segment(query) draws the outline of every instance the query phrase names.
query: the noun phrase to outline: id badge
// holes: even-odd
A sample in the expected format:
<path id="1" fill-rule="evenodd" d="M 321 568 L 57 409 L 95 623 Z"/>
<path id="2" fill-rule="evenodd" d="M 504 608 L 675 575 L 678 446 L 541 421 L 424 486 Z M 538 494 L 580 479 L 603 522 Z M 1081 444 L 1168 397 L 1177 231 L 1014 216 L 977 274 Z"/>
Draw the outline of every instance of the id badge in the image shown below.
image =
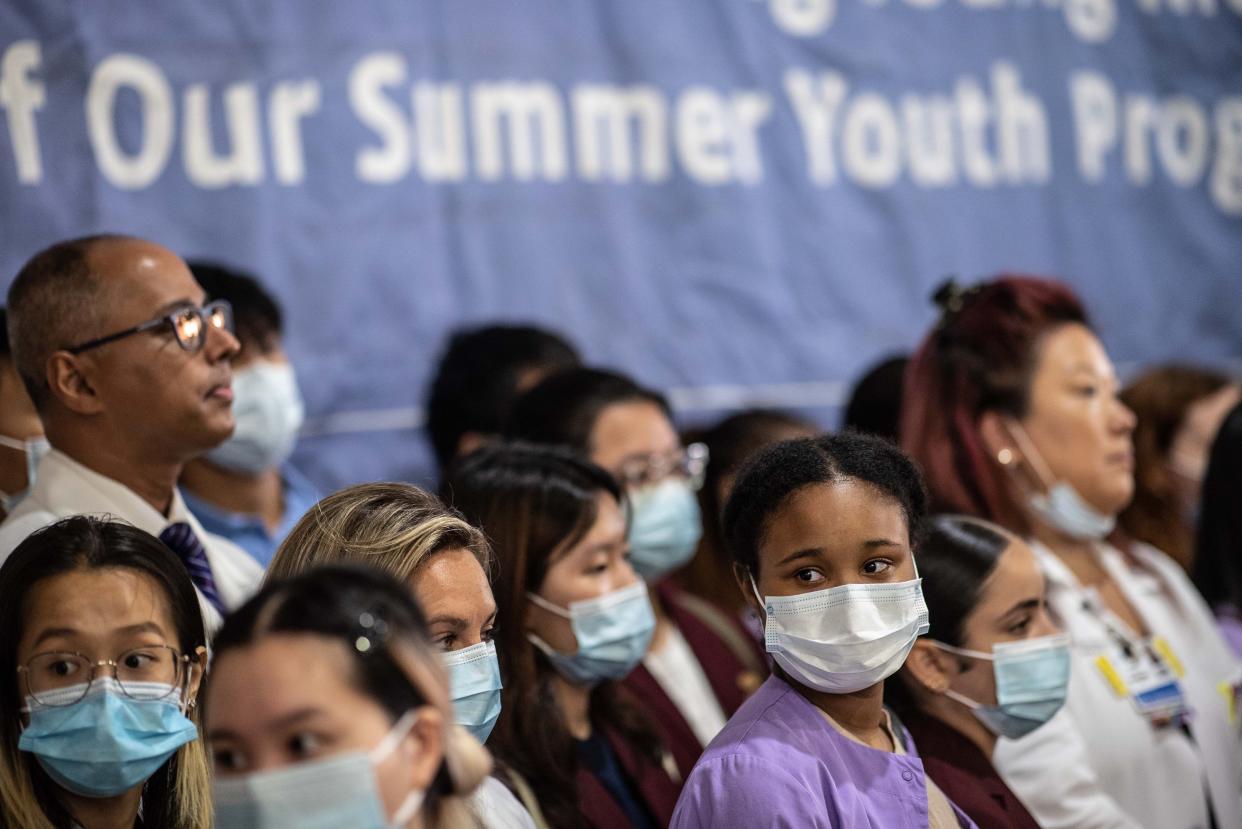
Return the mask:
<path id="1" fill-rule="evenodd" d="M 1144 643 L 1127 653 L 1115 652 L 1111 657 L 1102 655 L 1097 660 L 1097 666 L 1118 694 L 1129 699 L 1135 710 L 1155 727 L 1180 726 L 1188 721 L 1191 713 L 1175 670 L 1159 653 L 1160 648 L 1167 649 L 1167 644 L 1157 646 L 1152 643 Z"/>

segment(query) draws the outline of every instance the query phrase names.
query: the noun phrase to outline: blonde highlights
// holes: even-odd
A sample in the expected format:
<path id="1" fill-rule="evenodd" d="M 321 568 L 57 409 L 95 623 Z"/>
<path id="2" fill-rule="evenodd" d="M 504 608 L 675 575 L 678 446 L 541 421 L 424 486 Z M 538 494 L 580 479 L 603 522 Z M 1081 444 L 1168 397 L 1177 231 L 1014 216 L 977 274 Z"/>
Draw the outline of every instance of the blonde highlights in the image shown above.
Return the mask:
<path id="1" fill-rule="evenodd" d="M 479 560 L 485 571 L 490 573 L 491 554 L 483 534 L 442 503 L 436 496 L 414 485 L 396 482 L 377 482 L 348 487 L 320 501 L 298 522 L 279 548 L 267 570 L 264 582 L 269 583 L 294 576 L 324 564 L 349 562 L 370 565 L 407 583 L 421 564 L 434 554 L 451 549 L 467 549 Z"/>

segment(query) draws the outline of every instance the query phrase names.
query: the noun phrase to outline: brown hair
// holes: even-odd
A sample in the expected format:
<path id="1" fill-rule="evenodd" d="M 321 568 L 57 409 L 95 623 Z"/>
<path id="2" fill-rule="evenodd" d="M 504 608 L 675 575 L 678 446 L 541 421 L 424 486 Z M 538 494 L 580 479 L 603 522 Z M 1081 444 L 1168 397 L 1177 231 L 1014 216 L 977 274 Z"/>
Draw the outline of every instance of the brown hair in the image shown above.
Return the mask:
<path id="1" fill-rule="evenodd" d="M 575 827 L 583 825 L 575 780 L 578 763 L 573 739 L 566 726 L 553 689 L 554 666 L 526 639 L 529 593 L 539 590 L 553 556 L 577 543 L 594 526 L 600 494 L 624 503 L 623 491 L 609 473 L 567 449 L 515 444 L 487 446 L 462 460 L 446 482 L 446 490 L 469 519 L 485 529 L 498 557 L 498 574 L 494 589 L 501 622 L 497 648 L 505 683 L 501 716 L 487 744 L 497 757 L 527 781 L 550 827 Z M 594 687 L 589 701 L 592 725 L 619 734 L 649 762 L 660 767 L 665 753 L 653 725 L 627 698 L 618 682 L 604 681 Z"/>
<path id="2" fill-rule="evenodd" d="M 1172 557 L 1184 567 L 1189 568 L 1194 552 L 1194 527 L 1188 526 L 1173 495 L 1168 478 L 1168 456 L 1173 442 L 1185 419 L 1188 409 L 1197 402 L 1214 394 L 1229 384 L 1230 378 L 1219 372 L 1187 366 L 1169 365 L 1151 369 L 1132 382 L 1121 394 L 1121 399 L 1136 414 L 1137 422 L 1133 437 L 1135 453 L 1135 493 L 1130 505 L 1119 515 L 1119 524 L 1131 538 L 1148 543 Z"/>

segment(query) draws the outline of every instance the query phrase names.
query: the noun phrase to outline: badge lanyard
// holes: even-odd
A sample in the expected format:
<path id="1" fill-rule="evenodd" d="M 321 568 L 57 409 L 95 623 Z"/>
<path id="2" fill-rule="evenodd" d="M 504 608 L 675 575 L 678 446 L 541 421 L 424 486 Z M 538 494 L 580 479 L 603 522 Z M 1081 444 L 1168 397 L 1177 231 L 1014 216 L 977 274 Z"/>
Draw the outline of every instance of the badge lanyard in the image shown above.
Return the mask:
<path id="1" fill-rule="evenodd" d="M 1183 727 L 1192 715 L 1178 680 L 1184 675 L 1184 668 L 1165 639 L 1154 637 L 1143 640 L 1130 635 L 1111 611 L 1105 607 L 1094 590 L 1089 588 L 1082 607 L 1097 618 L 1105 628 L 1112 645 L 1113 654 L 1100 654 L 1094 661 L 1097 668 L 1118 696 L 1130 700 L 1136 711 L 1155 727 Z"/>

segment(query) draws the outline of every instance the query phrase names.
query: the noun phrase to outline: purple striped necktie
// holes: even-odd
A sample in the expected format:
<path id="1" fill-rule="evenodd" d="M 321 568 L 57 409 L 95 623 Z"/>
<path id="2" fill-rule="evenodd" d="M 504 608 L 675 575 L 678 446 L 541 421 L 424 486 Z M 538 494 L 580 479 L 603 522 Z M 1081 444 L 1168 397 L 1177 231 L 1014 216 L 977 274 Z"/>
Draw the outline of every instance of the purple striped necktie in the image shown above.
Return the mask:
<path id="1" fill-rule="evenodd" d="M 207 558 L 205 548 L 188 523 L 184 522 L 176 522 L 167 526 L 160 534 L 160 540 L 174 552 L 184 563 L 194 585 L 208 601 L 213 606 L 223 615 L 226 610 L 217 590 L 210 563 Z"/>

